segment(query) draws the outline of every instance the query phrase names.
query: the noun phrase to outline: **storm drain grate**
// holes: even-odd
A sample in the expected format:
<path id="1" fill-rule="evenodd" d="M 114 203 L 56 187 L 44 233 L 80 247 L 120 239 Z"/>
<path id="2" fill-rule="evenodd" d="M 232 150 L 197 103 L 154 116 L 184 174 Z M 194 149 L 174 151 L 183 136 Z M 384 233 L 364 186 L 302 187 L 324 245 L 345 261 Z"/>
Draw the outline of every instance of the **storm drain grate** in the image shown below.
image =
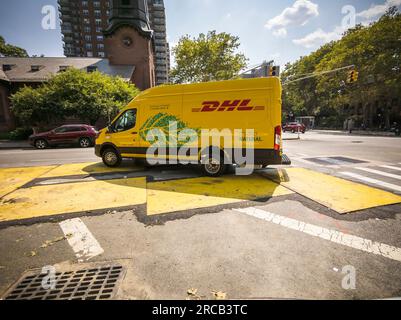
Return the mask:
<path id="1" fill-rule="evenodd" d="M 118 280 L 123 276 L 123 267 L 120 265 L 115 265 L 75 271 L 59 272 L 55 274 L 53 289 L 45 289 L 42 285 L 42 281 L 45 277 L 49 277 L 48 274 L 39 274 L 26 276 L 19 282 L 5 298 L 7 300 L 103 300 L 112 299 L 116 293 Z"/>

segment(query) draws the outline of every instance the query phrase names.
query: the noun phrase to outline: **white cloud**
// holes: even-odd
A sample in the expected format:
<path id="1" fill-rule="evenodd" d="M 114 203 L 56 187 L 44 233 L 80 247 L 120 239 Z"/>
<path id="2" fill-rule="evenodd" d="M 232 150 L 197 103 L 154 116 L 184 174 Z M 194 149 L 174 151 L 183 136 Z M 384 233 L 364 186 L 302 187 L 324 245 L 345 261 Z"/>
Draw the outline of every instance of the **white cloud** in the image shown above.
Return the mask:
<path id="1" fill-rule="evenodd" d="M 385 0 L 387 1 L 383 4 L 379 5 L 373 4 L 369 9 L 361 11 L 362 12 L 357 13 L 357 17 L 359 17 L 366 20 L 370 20 L 373 18 L 383 15 L 389 8 L 393 6 L 397 6 L 397 7 L 401 5 L 401 0 Z"/>
<path id="2" fill-rule="evenodd" d="M 302 38 L 293 40 L 293 43 L 308 48 L 315 48 L 334 40 L 339 40 L 347 29 L 353 26 L 345 27 L 341 27 L 337 26 L 331 31 L 327 32 L 321 29 L 320 28 Z M 385 4 L 379 5 L 373 5 L 368 9 L 361 11 L 355 15 L 361 19 L 362 19 L 362 24 L 366 25 L 375 20 L 380 16 L 384 14 L 389 8 L 393 6 L 397 6 L 397 7 L 401 5 L 401 0 L 386 0 Z"/>
<path id="3" fill-rule="evenodd" d="M 286 37 L 287 33 L 287 30 L 284 28 L 279 28 L 281 29 L 277 29 L 273 30 L 273 35 L 277 37 L 282 37 L 282 38 Z"/>
<path id="4" fill-rule="evenodd" d="M 326 32 L 321 29 L 320 28 L 302 38 L 293 40 L 293 43 L 300 45 L 307 48 L 312 48 L 320 46 L 331 41 L 340 39 L 342 35 L 345 30 L 344 29 L 340 27 L 336 27 L 333 31 L 329 32 Z"/>
<path id="5" fill-rule="evenodd" d="M 292 6 L 284 9 L 281 14 L 269 20 L 264 26 L 270 30 L 273 30 L 273 35 L 281 37 L 285 37 L 287 33 L 286 27 L 293 26 L 302 26 L 306 24 L 310 19 L 319 16 L 318 5 L 308 0 L 296 0 Z"/>

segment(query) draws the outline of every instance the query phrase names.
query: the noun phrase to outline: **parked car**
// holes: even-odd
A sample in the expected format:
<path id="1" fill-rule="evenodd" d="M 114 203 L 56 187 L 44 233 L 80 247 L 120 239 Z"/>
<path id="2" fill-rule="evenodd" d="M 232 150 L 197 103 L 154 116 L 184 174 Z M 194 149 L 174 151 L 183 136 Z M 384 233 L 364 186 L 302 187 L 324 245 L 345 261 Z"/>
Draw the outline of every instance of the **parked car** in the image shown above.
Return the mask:
<path id="1" fill-rule="evenodd" d="M 284 126 L 283 127 L 283 132 L 290 132 L 295 133 L 299 132 L 304 134 L 306 131 L 306 127 L 304 124 L 300 123 L 295 123 L 289 123 Z"/>
<path id="2" fill-rule="evenodd" d="M 97 137 L 98 133 L 94 127 L 87 125 L 65 125 L 50 131 L 31 135 L 29 139 L 30 144 L 38 149 L 42 149 L 59 145 L 78 145 L 82 148 L 87 148 L 93 146 Z"/>

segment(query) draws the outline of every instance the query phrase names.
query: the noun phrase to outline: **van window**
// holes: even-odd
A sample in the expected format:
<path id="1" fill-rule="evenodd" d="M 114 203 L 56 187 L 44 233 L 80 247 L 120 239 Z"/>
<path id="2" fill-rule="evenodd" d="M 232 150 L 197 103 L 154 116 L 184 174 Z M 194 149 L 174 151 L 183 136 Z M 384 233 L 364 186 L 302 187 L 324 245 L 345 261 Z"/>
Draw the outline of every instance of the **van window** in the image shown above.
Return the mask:
<path id="1" fill-rule="evenodd" d="M 135 127 L 136 123 L 136 119 L 137 111 L 136 109 L 131 109 L 133 110 L 129 110 L 124 113 L 117 119 L 113 125 L 113 131 L 116 132 L 121 132 L 129 130 Z"/>

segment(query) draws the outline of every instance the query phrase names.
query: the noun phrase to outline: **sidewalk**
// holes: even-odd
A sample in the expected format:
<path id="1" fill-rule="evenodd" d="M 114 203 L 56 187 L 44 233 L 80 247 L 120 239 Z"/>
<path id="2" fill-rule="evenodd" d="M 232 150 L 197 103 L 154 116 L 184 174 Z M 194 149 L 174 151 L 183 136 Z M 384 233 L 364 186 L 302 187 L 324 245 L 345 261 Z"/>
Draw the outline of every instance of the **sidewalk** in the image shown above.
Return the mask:
<path id="1" fill-rule="evenodd" d="M 358 130 L 354 130 L 350 135 L 347 131 L 333 130 L 313 130 L 312 132 L 320 134 L 342 135 L 348 135 L 359 136 L 357 135 L 364 136 L 369 136 L 388 137 L 396 137 L 394 132 L 390 132 L 372 131 Z"/>
<path id="2" fill-rule="evenodd" d="M 5 149 L 13 149 L 28 148 L 32 148 L 29 143 L 28 141 L 18 141 L 4 140 L 0 140 L 0 150 Z"/>

